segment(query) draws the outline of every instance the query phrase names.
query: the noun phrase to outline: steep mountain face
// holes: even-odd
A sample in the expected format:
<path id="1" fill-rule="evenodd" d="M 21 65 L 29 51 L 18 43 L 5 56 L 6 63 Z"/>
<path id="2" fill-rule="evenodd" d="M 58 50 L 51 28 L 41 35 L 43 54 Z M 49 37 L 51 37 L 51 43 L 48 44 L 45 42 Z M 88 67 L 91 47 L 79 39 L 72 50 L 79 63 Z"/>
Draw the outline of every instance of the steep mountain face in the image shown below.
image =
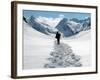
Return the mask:
<path id="1" fill-rule="evenodd" d="M 58 31 L 55 27 L 51 27 L 51 26 L 45 23 L 37 22 L 40 24 L 45 27 L 47 32 L 50 34 L 54 34 Z"/>
<path id="2" fill-rule="evenodd" d="M 86 30 L 87 30 L 91 29 L 90 25 L 91 27 L 91 18 L 89 17 L 85 19 L 85 21 L 84 19 L 82 24 L 84 32 Z"/>
<path id="3" fill-rule="evenodd" d="M 85 30 L 83 31 L 91 29 L 90 25 L 91 27 L 91 18 L 89 17 L 86 18 L 82 20 L 78 20 L 77 18 L 73 18 L 69 20 L 72 21 L 73 21 L 77 23 L 81 24 L 83 29 L 81 30 Z"/>
<path id="4" fill-rule="evenodd" d="M 34 20 L 36 19 L 32 16 L 31 16 L 28 23 L 35 29 L 40 32 L 45 33 L 43 34 L 48 34 L 47 29 L 46 31 L 46 27 L 45 27 L 39 23 Z"/>
<path id="5" fill-rule="evenodd" d="M 80 33 L 78 32 L 82 31 L 83 28 L 81 24 L 73 21 L 68 21 L 67 24 L 72 30 L 74 33 L 75 34 L 76 33 Z"/>
<path id="6" fill-rule="evenodd" d="M 74 35 L 82 31 L 85 31 L 91 29 L 90 25 L 91 27 L 91 18 L 89 17 L 83 20 L 79 20 L 75 18 L 68 20 L 65 18 L 62 20 L 61 21 L 56 27 L 61 33 L 63 33 L 64 36 L 67 37 Z"/>
<path id="7" fill-rule="evenodd" d="M 72 18 L 72 19 L 69 20 L 71 21 L 73 21 L 79 23 L 82 22 L 76 18 Z"/>
<path id="8" fill-rule="evenodd" d="M 53 25 L 53 27 L 48 24 L 45 22 L 39 22 L 38 19 L 37 21 L 35 17 L 31 16 L 29 20 L 27 21 L 29 25 L 30 25 L 36 30 L 42 33 L 49 35 L 53 34 L 54 36 L 58 30 L 59 31 L 63 34 L 64 37 L 69 37 L 79 33 L 79 32 L 84 31 L 91 29 L 90 25 L 91 27 L 91 18 L 90 17 L 83 19 L 85 20 L 80 20 L 76 18 L 71 19 L 69 20 L 66 18 L 64 18 L 61 20 L 59 22 L 55 27 Z"/>
<path id="9" fill-rule="evenodd" d="M 50 26 L 45 23 L 46 24 L 42 23 L 41 23 L 37 21 L 36 20 L 33 16 L 31 16 L 28 23 L 35 29 L 38 31 L 48 35 L 49 34 L 51 34 L 49 33 L 55 34 L 57 30 L 55 28 L 51 28 Z"/>
<path id="10" fill-rule="evenodd" d="M 74 33 L 67 23 L 67 19 L 65 18 L 63 19 L 62 19 L 58 25 L 55 27 L 62 33 L 63 33 L 64 36 L 67 37 L 74 35 Z"/>

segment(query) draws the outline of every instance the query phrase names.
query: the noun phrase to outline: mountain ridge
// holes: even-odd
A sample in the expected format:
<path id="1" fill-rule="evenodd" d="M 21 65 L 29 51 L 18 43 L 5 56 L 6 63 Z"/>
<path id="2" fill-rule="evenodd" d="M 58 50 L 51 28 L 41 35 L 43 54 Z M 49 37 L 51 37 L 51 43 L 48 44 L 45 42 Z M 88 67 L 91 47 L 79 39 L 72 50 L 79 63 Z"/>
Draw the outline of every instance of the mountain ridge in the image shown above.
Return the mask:
<path id="1" fill-rule="evenodd" d="M 62 33 L 64 37 L 69 37 L 77 34 L 82 31 L 85 31 L 91 29 L 91 18 L 90 17 L 86 18 L 83 20 L 79 20 L 76 18 L 71 19 L 69 20 L 66 18 L 61 19 L 57 25 L 53 28 L 45 22 L 38 22 L 34 16 L 31 16 L 29 20 L 27 21 L 29 25 L 33 26 L 31 27 L 38 31 L 42 33 L 47 35 L 52 34 L 56 34 L 57 30 L 58 31 Z"/>

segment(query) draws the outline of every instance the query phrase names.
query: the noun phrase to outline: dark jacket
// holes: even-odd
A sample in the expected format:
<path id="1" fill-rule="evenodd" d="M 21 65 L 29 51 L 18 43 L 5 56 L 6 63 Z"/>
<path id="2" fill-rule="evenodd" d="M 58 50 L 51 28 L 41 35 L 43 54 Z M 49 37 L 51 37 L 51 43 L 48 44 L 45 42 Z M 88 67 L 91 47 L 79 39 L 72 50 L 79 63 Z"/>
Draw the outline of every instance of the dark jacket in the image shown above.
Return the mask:
<path id="1" fill-rule="evenodd" d="M 61 35 L 61 34 L 57 32 L 55 38 L 59 39 Z"/>

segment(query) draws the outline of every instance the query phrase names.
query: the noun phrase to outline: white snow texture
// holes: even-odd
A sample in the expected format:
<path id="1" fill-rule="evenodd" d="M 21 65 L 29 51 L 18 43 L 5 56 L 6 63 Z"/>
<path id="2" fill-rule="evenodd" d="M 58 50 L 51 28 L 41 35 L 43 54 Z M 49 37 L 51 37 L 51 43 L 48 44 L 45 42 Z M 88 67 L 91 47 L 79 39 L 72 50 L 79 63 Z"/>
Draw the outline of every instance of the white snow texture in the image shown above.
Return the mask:
<path id="1" fill-rule="evenodd" d="M 58 45 L 54 43 L 55 41 L 55 37 L 49 36 L 37 31 L 29 25 L 23 21 L 23 40 L 24 38 L 23 47 L 23 60 L 22 58 L 23 62 L 23 69 L 38 69 L 45 68 L 44 66 L 45 64 L 50 62 L 51 61 L 46 59 L 52 57 L 51 54 L 52 51 L 67 51 L 69 50 L 65 48 L 67 48 L 71 49 L 72 52 L 70 54 L 67 60 L 65 61 L 69 60 L 68 62 L 73 62 L 76 63 L 72 65 L 66 64 L 63 66 L 58 66 L 58 67 L 62 67 L 73 66 L 73 67 L 78 66 L 78 67 L 80 66 L 82 67 L 91 66 L 91 40 L 90 31 L 84 31 L 80 33 L 77 35 L 73 36 L 69 38 L 62 38 L 61 41 L 61 45 Z M 72 60 L 72 55 L 75 58 L 73 59 Z M 69 54 L 65 54 L 67 58 L 67 56 Z M 71 64 L 73 63 L 69 63 Z M 60 65 L 62 65 L 61 63 Z M 78 55 L 80 56 L 77 56 Z M 78 57 L 75 57 L 76 56 Z M 74 62 L 75 61 L 77 62 Z M 56 66 L 57 67 L 57 64 Z"/>
<path id="2" fill-rule="evenodd" d="M 53 68 L 62 67 L 60 68 L 65 67 L 78 67 L 82 66 L 81 62 L 78 60 L 80 60 L 80 56 L 76 55 L 75 56 L 75 52 L 74 54 L 73 51 L 69 45 L 63 43 L 57 44 L 57 41 L 54 45 L 54 50 L 50 53 L 51 57 L 49 58 L 47 58 L 50 62 L 44 65 L 45 68 Z"/>

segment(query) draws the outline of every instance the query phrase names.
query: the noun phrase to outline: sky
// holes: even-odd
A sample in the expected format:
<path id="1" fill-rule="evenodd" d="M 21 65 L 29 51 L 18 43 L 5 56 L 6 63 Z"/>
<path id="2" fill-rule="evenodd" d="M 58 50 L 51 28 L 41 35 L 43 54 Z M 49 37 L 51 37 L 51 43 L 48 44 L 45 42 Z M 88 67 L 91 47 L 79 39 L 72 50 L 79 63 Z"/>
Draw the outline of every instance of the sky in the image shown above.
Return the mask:
<path id="1" fill-rule="evenodd" d="M 32 15 L 36 18 L 40 16 L 50 18 L 54 18 L 61 17 L 69 19 L 76 18 L 80 20 L 81 20 L 87 17 L 91 17 L 91 14 L 90 13 L 86 13 L 72 12 L 64 12 L 50 11 L 45 11 L 31 10 L 23 10 L 23 14 L 25 18 L 26 16 L 27 20 L 31 15 L 32 17 Z"/>

